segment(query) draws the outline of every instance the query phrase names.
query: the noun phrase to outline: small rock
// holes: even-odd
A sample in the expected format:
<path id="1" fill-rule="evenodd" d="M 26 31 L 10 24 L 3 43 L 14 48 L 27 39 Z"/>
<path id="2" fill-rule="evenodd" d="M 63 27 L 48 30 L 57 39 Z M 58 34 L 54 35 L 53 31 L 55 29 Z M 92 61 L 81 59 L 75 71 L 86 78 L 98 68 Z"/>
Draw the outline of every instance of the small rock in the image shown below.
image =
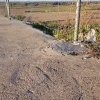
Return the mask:
<path id="1" fill-rule="evenodd" d="M 84 55 L 82 59 L 84 60 L 92 57 L 89 55 Z"/>
<path id="2" fill-rule="evenodd" d="M 86 41 L 91 42 L 92 42 L 92 43 L 96 41 L 96 31 L 94 29 L 90 29 L 90 31 L 85 35 Z"/>
<path id="3" fill-rule="evenodd" d="M 27 93 L 32 94 L 33 94 L 33 91 L 29 90 L 27 90 Z"/>

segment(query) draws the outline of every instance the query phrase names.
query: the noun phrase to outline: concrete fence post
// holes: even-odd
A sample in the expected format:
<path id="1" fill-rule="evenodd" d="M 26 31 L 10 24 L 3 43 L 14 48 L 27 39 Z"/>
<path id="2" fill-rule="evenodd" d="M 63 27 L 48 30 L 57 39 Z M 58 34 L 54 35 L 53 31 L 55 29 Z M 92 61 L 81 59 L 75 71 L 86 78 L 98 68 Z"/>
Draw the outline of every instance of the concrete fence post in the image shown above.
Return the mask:
<path id="1" fill-rule="evenodd" d="M 8 15 L 9 20 L 11 18 L 10 13 L 10 7 L 9 0 L 6 0 L 6 4 Z"/>
<path id="2" fill-rule="evenodd" d="M 77 44 L 78 38 L 79 27 L 80 21 L 80 14 L 81 4 L 81 0 L 77 0 L 76 6 L 77 8 L 76 9 L 76 13 L 75 24 L 74 37 L 74 44 Z"/>

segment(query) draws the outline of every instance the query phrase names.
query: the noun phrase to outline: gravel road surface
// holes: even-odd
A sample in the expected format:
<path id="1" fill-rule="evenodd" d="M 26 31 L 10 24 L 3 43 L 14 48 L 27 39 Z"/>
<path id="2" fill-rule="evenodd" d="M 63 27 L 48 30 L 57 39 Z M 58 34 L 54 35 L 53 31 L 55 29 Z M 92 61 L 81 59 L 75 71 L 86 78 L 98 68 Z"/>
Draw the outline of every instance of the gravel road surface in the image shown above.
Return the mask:
<path id="1" fill-rule="evenodd" d="M 58 41 L 54 39 L 54 38 L 48 35 L 46 35 L 40 31 L 35 29 L 30 26 L 27 25 L 22 22 L 15 20 L 10 20 L 0 15 L 0 100 L 100 100 L 100 60 L 93 58 L 83 59 L 83 56 L 79 55 L 80 56 L 72 56 L 64 53 L 64 54 L 57 52 L 51 48 L 53 44 L 54 44 Z"/>

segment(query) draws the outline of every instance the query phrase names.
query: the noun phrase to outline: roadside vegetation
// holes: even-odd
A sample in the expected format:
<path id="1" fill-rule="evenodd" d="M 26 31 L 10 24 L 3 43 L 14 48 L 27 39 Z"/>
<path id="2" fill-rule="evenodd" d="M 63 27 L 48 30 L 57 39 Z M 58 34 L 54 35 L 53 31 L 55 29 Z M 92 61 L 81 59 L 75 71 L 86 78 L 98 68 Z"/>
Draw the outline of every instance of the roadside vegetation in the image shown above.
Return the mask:
<path id="1" fill-rule="evenodd" d="M 75 2 L 67 2 L 69 3 L 62 2 L 58 3 L 58 2 L 41 3 L 36 2 L 34 3 L 11 3 L 10 5 L 12 10 L 17 10 L 24 9 L 24 13 L 26 14 L 14 14 L 13 17 L 14 18 L 22 21 L 26 19 L 28 14 L 33 13 L 33 14 L 40 13 L 47 13 L 47 14 L 51 12 L 64 12 L 75 13 L 76 7 Z M 89 3 L 85 2 L 81 4 L 83 5 L 82 6 L 81 11 L 83 15 L 80 16 L 82 16 L 81 21 L 79 33 L 83 33 L 84 36 L 92 27 L 96 32 L 97 34 L 97 39 L 96 43 L 89 44 L 88 47 L 89 48 L 93 51 L 95 51 L 95 50 L 99 52 L 99 56 L 100 54 L 100 23 L 100 19 L 99 14 L 100 10 L 100 2 L 91 2 Z M 63 39 L 68 42 L 68 41 L 72 42 L 74 38 L 74 22 L 72 18 L 70 21 L 70 18 L 66 20 L 52 20 L 42 21 L 44 20 L 39 21 L 37 20 L 31 19 L 30 24 L 35 28 L 39 29 L 45 33 L 53 36 L 57 39 Z M 92 18 L 90 15 L 90 19 L 83 18 L 89 14 L 93 16 Z M 97 16 L 94 17 L 93 15 L 97 15 L 96 14 L 99 16 Z M 6 17 L 8 16 L 6 15 L 5 15 Z M 88 19 L 89 21 L 89 22 L 87 21 Z M 58 9 L 59 6 L 59 11 Z M 94 10 L 94 14 L 93 12 Z M 41 17 L 40 15 L 39 17 Z"/>

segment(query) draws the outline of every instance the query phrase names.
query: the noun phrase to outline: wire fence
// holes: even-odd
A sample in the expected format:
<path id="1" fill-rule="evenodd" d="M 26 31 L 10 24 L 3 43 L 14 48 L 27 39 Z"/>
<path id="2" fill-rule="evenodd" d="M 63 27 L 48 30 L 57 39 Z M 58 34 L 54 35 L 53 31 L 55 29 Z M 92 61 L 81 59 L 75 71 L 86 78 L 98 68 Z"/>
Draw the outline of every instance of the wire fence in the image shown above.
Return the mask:
<path id="1" fill-rule="evenodd" d="M 90 2 L 87 2 L 83 4 L 82 4 L 80 22 L 80 32 L 83 32 L 84 34 L 88 32 L 91 28 L 95 30 L 97 34 L 97 41 L 100 41 L 100 2 L 94 2 L 88 1 Z"/>
<path id="2" fill-rule="evenodd" d="M 76 0 L 72 0 L 71 2 L 42 2 L 24 3 L 15 3 L 11 2 L 10 4 L 11 16 L 12 16 L 17 19 L 22 20 L 23 20 L 27 23 L 28 22 L 34 25 L 32 26 L 38 28 L 39 28 L 45 32 L 54 36 L 57 38 L 61 39 L 65 39 L 67 41 L 73 41 L 74 39 L 75 21 L 76 13 L 75 15 L 76 9 Z M 97 41 L 99 41 L 100 43 L 100 2 L 93 2 L 90 0 L 86 0 L 86 2 L 81 2 L 81 7 L 80 18 L 79 22 L 80 21 L 79 31 L 78 36 L 79 34 L 78 38 L 80 41 L 84 41 L 84 36 L 88 33 L 91 28 L 95 30 L 97 34 Z M 7 16 L 7 14 L 6 7 L 4 3 L 1 3 L 0 6 L 0 13 L 6 16 Z"/>

